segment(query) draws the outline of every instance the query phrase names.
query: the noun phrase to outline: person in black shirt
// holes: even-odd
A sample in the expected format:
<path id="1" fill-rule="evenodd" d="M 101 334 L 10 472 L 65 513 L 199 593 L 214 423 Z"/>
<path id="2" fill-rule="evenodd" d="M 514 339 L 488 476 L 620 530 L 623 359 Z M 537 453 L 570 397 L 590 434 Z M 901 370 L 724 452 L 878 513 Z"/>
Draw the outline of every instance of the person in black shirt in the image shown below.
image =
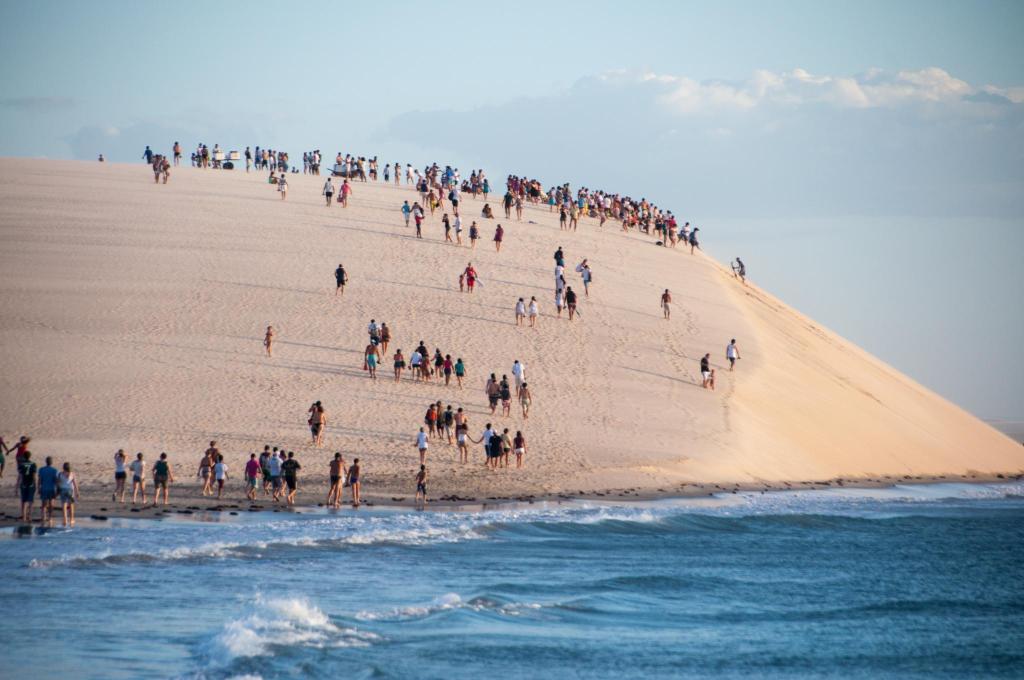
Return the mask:
<path id="1" fill-rule="evenodd" d="M 339 293 L 344 294 L 344 287 L 348 280 L 348 276 L 340 262 L 335 272 L 336 284 L 336 297 Z"/>
<path id="2" fill-rule="evenodd" d="M 571 287 L 567 287 L 565 297 L 566 304 L 568 309 L 569 319 L 571 322 L 576 314 L 577 296 L 576 294 Z"/>
<path id="3" fill-rule="evenodd" d="M 18 465 L 19 481 L 19 488 L 21 499 L 22 517 L 22 521 L 29 522 L 33 503 L 36 491 L 36 483 L 37 467 L 35 463 L 30 460 L 31 456 L 31 451 L 24 451 L 21 461 Z"/>
<path id="4" fill-rule="evenodd" d="M 294 452 L 289 451 L 287 460 L 282 463 L 282 473 L 288 489 L 286 498 L 288 505 L 294 505 L 296 490 L 297 492 L 297 477 L 298 471 L 302 467 L 294 457 Z"/>
<path id="5" fill-rule="evenodd" d="M 710 368 L 710 352 L 701 359 L 700 366 L 702 381 L 702 387 L 706 389 L 709 388 L 714 390 L 714 370 Z"/>

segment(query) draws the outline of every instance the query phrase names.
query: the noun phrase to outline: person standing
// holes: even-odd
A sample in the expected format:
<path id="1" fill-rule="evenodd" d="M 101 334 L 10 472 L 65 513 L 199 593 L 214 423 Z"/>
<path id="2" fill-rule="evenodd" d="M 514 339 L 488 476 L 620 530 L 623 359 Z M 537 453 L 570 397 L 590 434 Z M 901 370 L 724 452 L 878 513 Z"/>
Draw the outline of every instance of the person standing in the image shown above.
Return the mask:
<path id="1" fill-rule="evenodd" d="M 663 318 L 667 320 L 670 319 L 670 307 L 672 300 L 671 295 L 669 289 L 665 289 L 665 290 L 661 297 L 661 306 L 663 310 Z"/>
<path id="2" fill-rule="evenodd" d="M 526 310 L 524 299 L 520 296 L 515 306 L 515 326 L 522 326 L 525 320 Z"/>
<path id="3" fill-rule="evenodd" d="M 123 449 L 119 449 L 114 455 L 115 473 L 115 489 L 112 495 L 112 501 L 119 501 L 123 504 L 125 501 L 125 491 L 127 474 L 126 467 L 126 456 Z"/>
<path id="4" fill-rule="evenodd" d="M 401 210 L 406 228 L 410 227 L 409 226 L 410 218 L 412 212 L 412 208 L 409 204 L 408 200 L 404 200 Z"/>
<path id="5" fill-rule="evenodd" d="M 519 397 L 523 419 L 528 419 L 529 410 L 532 403 L 532 396 L 527 383 L 523 381 L 521 390 L 519 392 Z"/>
<path id="6" fill-rule="evenodd" d="M 352 193 L 352 186 L 346 177 L 343 182 L 340 188 L 339 201 L 343 207 L 347 208 L 349 198 Z"/>
<path id="7" fill-rule="evenodd" d="M 250 458 L 246 463 L 244 472 L 246 480 L 247 489 L 246 496 L 250 501 L 255 501 L 258 478 L 260 477 L 262 470 L 261 464 L 255 453 L 251 453 Z"/>
<path id="8" fill-rule="evenodd" d="M 361 473 L 360 458 L 355 458 L 352 465 L 349 469 L 349 482 L 353 507 L 359 507 L 361 499 Z"/>
<path id="9" fill-rule="evenodd" d="M 289 451 L 287 460 L 284 461 L 281 466 L 283 477 L 288 490 L 286 498 L 287 505 L 294 505 L 297 488 L 297 480 L 298 472 L 301 468 L 300 462 L 294 458 L 294 452 Z"/>
<path id="10" fill-rule="evenodd" d="M 525 366 L 517 359 L 515 359 L 511 371 L 512 372 L 516 387 L 516 395 L 519 396 L 525 379 Z"/>
<path id="11" fill-rule="evenodd" d="M 224 460 L 223 455 L 217 453 L 217 457 L 213 467 L 213 473 L 217 486 L 217 499 L 221 498 L 224 486 L 228 478 L 228 467 Z"/>
<path id="12" fill-rule="evenodd" d="M 425 460 L 428 448 L 428 436 L 423 427 L 420 427 L 416 440 L 416 446 L 419 452 L 420 462 L 421 465 L 425 464 Z M 433 406 L 431 406 L 432 410 Z"/>
<path id="13" fill-rule="evenodd" d="M 267 466 L 271 485 L 272 499 L 275 503 L 279 501 L 282 486 L 281 482 L 282 460 L 283 451 L 279 454 L 275 452 L 269 457 Z"/>
<path id="14" fill-rule="evenodd" d="M 55 500 L 58 494 L 57 482 L 58 470 L 52 466 L 52 457 L 47 456 L 45 460 L 45 465 L 39 469 L 37 473 L 39 494 L 41 503 L 41 509 L 40 522 L 43 523 L 52 520 L 53 506 Z"/>
<path id="15" fill-rule="evenodd" d="M 426 485 L 428 477 L 425 464 L 421 464 L 418 472 L 415 477 L 416 487 L 415 502 L 421 507 L 425 506 L 427 502 L 427 496 Z"/>
<path id="16" fill-rule="evenodd" d="M 21 455 L 18 465 L 18 484 L 20 493 L 21 505 L 21 518 L 23 522 L 31 522 L 31 510 L 34 503 L 36 488 L 37 467 L 35 463 L 31 461 L 31 451 L 25 450 Z"/>
<path id="17" fill-rule="evenodd" d="M 325 197 L 326 201 L 326 207 L 330 207 L 333 198 L 334 192 L 334 186 L 331 177 L 329 176 L 326 181 L 322 189 L 322 193 Z"/>
<path id="18" fill-rule="evenodd" d="M 496 225 L 495 233 L 493 238 L 496 248 L 496 252 L 500 252 L 502 242 L 504 233 L 504 230 L 501 224 Z"/>
<path id="19" fill-rule="evenodd" d="M 64 526 L 73 526 L 75 523 L 75 517 L 74 504 L 79 496 L 79 489 L 76 476 L 72 470 L 69 462 L 64 462 L 62 471 L 57 476 L 57 481 L 62 509 Z"/>
<path id="20" fill-rule="evenodd" d="M 131 463 L 129 467 L 133 475 L 132 496 L 132 504 L 136 504 L 138 494 L 141 492 L 142 504 L 146 505 L 146 495 L 145 474 L 146 472 L 143 453 L 138 451 L 136 460 Z"/>
<path id="21" fill-rule="evenodd" d="M 536 326 L 538 315 L 538 303 L 535 296 L 531 296 L 531 300 L 529 306 L 529 320 L 531 328 L 536 328 Z"/>
<path id="22" fill-rule="evenodd" d="M 169 484 L 174 482 L 174 478 L 171 466 L 166 453 L 161 453 L 159 459 L 155 464 L 153 468 L 154 490 L 154 505 L 158 505 L 161 491 L 163 491 L 164 505 L 167 505 L 169 501 Z"/>
<path id="23" fill-rule="evenodd" d="M 454 366 L 454 371 L 457 382 L 459 389 L 463 389 L 463 378 L 465 377 L 466 373 L 465 365 L 461 357 L 459 359 L 458 357 Z"/>
<path id="24" fill-rule="evenodd" d="M 330 488 L 326 503 L 327 507 L 339 508 L 343 500 L 343 490 L 346 482 L 347 470 L 343 456 L 340 452 L 336 452 L 333 459 L 330 464 L 329 472 L 330 478 Z"/>
<path id="25" fill-rule="evenodd" d="M 526 441 L 521 431 L 517 431 L 513 440 L 513 447 L 516 459 L 516 468 L 522 468 L 522 464 L 523 456 L 526 452 Z"/>
<path id="26" fill-rule="evenodd" d="M 726 358 L 728 359 L 730 366 L 730 373 L 734 370 L 735 363 L 740 357 L 739 350 L 735 339 L 732 338 L 726 349 Z"/>
<path id="27" fill-rule="evenodd" d="M 268 357 L 272 357 L 272 348 L 275 334 L 274 330 L 272 326 L 268 325 L 266 329 L 264 341 L 263 343 L 265 348 L 266 353 Z"/>
<path id="28" fill-rule="evenodd" d="M 246 173 L 249 173 L 252 164 L 252 160 L 253 156 L 249 146 L 247 146 L 245 150 L 245 161 Z"/>

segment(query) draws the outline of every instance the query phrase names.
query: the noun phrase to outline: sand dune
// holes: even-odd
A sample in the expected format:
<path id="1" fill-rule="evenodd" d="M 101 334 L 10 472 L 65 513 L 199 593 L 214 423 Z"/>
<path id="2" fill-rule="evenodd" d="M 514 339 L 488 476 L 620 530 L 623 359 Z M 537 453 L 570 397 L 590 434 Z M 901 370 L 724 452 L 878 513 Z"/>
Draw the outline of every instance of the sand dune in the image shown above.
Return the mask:
<path id="1" fill-rule="evenodd" d="M 683 483 L 740 483 L 896 476 L 1014 473 L 1024 468 L 1024 447 L 752 285 L 744 287 L 709 256 L 656 247 L 649 238 L 585 219 L 577 233 L 564 233 L 546 207 L 527 207 L 523 223 L 508 219 L 502 253 L 490 241 L 495 222 L 478 218 L 482 201 L 464 200 L 465 223 L 477 218 L 484 236 L 475 250 L 444 243 L 439 216 L 426 220 L 424 241 L 404 226 L 398 207 L 416 194 L 405 187 L 356 184 L 350 208 L 325 208 L 319 192 L 323 178 L 292 176 L 289 198 L 283 203 L 261 173 L 175 169 L 167 186 L 156 186 L 143 163 L 132 165 L 4 159 L 0 161 L 0 317 L 3 435 L 33 434 L 33 453 L 75 462 L 87 491 L 110 483 L 114 450 L 169 452 L 186 479 L 211 438 L 217 440 L 237 476 L 249 451 L 274 443 L 297 451 L 305 470 L 325 479 L 328 458 L 336 449 L 364 460 L 367 492 L 408 494 L 417 456 L 413 439 L 430 401 L 466 408 L 476 437 L 488 421 L 526 434 L 529 450 L 526 469 L 487 471 L 478 450 L 471 465 L 459 465 L 454 447 L 436 442 L 429 453 L 433 494 L 510 495 L 605 489 L 676 489 Z M 407 356 L 419 340 L 465 360 L 470 374 L 465 389 L 390 380 L 390 360 L 373 383 L 361 367 L 369 319 L 385 320 Z M 489 417 L 483 386 L 488 373 L 509 373 L 515 358 L 525 362 L 535 404 L 530 419 Z M 578 321 L 554 318 L 552 252 L 561 244 L 570 271 L 585 256 L 594 266 L 594 284 Z M 309 447 L 305 408 L 319 398 L 331 417 L 323 450 Z M 539 329 L 517 328 L 512 318 L 515 299 L 532 295 L 542 302 Z M 719 376 L 716 392 L 700 389 L 698 360 L 710 351 Z M 460 294 L 456 277 L 471 260 L 484 284 L 472 295 Z M 334 297 L 333 268 L 343 262 L 352 280 L 343 299 Z M 736 337 L 743 355 L 734 374 L 725 369 L 724 347 Z M 279 334 L 274 358 L 262 356 L 262 330 L 272 323 Z M 658 302 L 662 289 L 672 288 L 675 301 L 672 321 L 662 320 Z M 576 273 L 569 282 L 582 293 Z M 959 360 L 949 370 L 968 370 Z"/>

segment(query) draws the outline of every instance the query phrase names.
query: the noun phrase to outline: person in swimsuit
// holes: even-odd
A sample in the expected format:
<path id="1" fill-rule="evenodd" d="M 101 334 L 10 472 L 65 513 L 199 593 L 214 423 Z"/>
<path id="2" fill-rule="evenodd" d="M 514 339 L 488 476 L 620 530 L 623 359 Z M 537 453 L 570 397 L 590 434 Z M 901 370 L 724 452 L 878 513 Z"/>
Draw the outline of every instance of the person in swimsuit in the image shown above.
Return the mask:
<path id="1" fill-rule="evenodd" d="M 405 367 L 406 363 L 401 349 L 398 349 L 393 357 L 395 381 L 396 383 L 400 382 L 401 373 Z"/>
<path id="2" fill-rule="evenodd" d="M 386 354 L 391 337 L 391 331 L 387 324 L 382 320 L 380 330 L 380 342 L 382 354 Z"/>
<path id="3" fill-rule="evenodd" d="M 360 506 L 361 492 L 361 475 L 360 458 L 355 458 L 352 465 L 349 469 L 349 483 L 351 491 L 353 508 Z"/>
<path id="4" fill-rule="evenodd" d="M 196 476 L 203 478 L 202 496 L 212 495 L 213 477 L 212 471 L 217 461 L 219 455 L 219 451 L 216 446 L 216 441 L 210 441 L 209 448 L 204 452 L 204 456 L 200 463 L 199 469 Z"/>
<path id="5" fill-rule="evenodd" d="M 123 449 L 119 449 L 114 455 L 115 471 L 115 489 L 112 497 L 112 501 L 116 501 L 119 499 L 122 504 L 125 502 L 126 483 L 127 475 L 126 465 L 127 459 Z"/>
<path id="6" fill-rule="evenodd" d="M 380 351 L 377 345 L 372 343 L 366 346 L 364 354 L 364 367 L 368 372 L 370 378 L 376 381 L 376 368 L 377 364 L 380 359 Z"/>
<path id="7" fill-rule="evenodd" d="M 528 419 L 528 415 L 532 400 L 532 396 L 527 383 L 523 382 L 519 395 L 523 419 Z"/>
<path id="8" fill-rule="evenodd" d="M 513 447 L 512 439 L 510 437 L 508 428 L 504 428 L 501 437 L 501 455 L 502 467 L 508 468 L 510 466 L 509 461 L 509 457 Z"/>
<path id="9" fill-rule="evenodd" d="M 343 499 L 343 489 L 346 481 L 347 469 L 343 456 L 340 452 L 336 452 L 333 459 L 330 464 L 330 488 L 326 503 L 327 507 L 339 508 Z"/>
<path id="10" fill-rule="evenodd" d="M 152 470 L 154 481 L 154 505 L 158 504 L 161 491 L 163 491 L 164 505 L 167 505 L 169 501 L 169 484 L 174 482 L 174 476 L 166 453 L 161 453 L 159 459 L 155 464 Z"/>
<path id="11" fill-rule="evenodd" d="M 325 409 L 319 402 L 317 402 L 312 424 L 313 441 L 316 447 L 322 446 L 327 420 Z"/>
<path id="12" fill-rule="evenodd" d="M 513 441 L 513 448 L 516 458 L 516 468 L 522 468 L 522 460 L 526 450 L 526 441 L 521 431 L 517 431 Z"/>
<path id="13" fill-rule="evenodd" d="M 425 506 L 427 502 L 427 497 L 426 484 L 428 477 L 425 464 L 421 464 L 418 472 L 415 477 L 416 485 L 416 489 L 415 502 L 421 506 L 419 507 Z"/>
<path id="14" fill-rule="evenodd" d="M 272 357 L 272 344 L 273 346 L 275 331 L 274 333 L 273 327 L 268 325 L 266 330 L 264 342 L 263 343 L 265 347 L 266 353 L 268 357 Z"/>
<path id="15" fill-rule="evenodd" d="M 665 290 L 661 297 L 661 306 L 663 310 L 663 318 L 667 320 L 670 319 L 670 307 L 672 300 L 671 295 L 669 289 L 665 289 Z"/>
<path id="16" fill-rule="evenodd" d="M 491 415 L 494 415 L 496 410 L 500 394 L 500 387 L 497 381 L 495 374 L 492 373 L 485 385 L 485 391 L 491 411 Z"/>

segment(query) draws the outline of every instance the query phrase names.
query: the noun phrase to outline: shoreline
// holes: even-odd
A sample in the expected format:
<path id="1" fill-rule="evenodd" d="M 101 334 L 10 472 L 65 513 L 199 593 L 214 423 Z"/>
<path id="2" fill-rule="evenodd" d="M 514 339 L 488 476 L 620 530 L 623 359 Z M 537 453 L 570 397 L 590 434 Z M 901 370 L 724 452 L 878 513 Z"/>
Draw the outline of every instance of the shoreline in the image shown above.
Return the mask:
<path id="1" fill-rule="evenodd" d="M 510 507 L 552 503 L 558 504 L 584 501 L 627 504 L 678 499 L 685 500 L 736 494 L 762 494 L 808 491 L 885 489 L 900 486 L 925 486 L 941 484 L 966 484 L 970 485 L 1007 484 L 1024 479 L 1024 471 L 979 475 L 907 475 L 855 480 L 844 478 L 813 481 L 732 484 L 684 483 L 674 490 L 660 489 L 619 489 L 478 498 L 444 494 L 428 502 L 422 510 L 477 512 Z M 292 506 L 273 502 L 269 497 L 259 497 L 255 502 L 236 498 L 212 499 L 191 494 L 177 497 L 168 505 L 135 505 L 89 499 L 76 502 L 76 520 L 92 528 L 110 520 L 138 519 L 157 520 L 168 518 L 201 520 L 196 515 L 238 516 L 252 512 L 276 512 L 300 514 L 319 514 L 359 510 L 346 501 L 339 509 L 327 508 L 324 503 L 303 503 Z M 64 529 L 60 507 L 55 505 L 54 520 L 45 525 L 38 519 L 39 505 L 34 503 L 31 523 L 17 519 L 17 508 L 12 499 L 0 500 L 0 529 Z M 389 510 L 419 509 L 411 494 L 365 494 L 361 507 Z M 316 486 L 326 494 L 327 484 Z"/>

